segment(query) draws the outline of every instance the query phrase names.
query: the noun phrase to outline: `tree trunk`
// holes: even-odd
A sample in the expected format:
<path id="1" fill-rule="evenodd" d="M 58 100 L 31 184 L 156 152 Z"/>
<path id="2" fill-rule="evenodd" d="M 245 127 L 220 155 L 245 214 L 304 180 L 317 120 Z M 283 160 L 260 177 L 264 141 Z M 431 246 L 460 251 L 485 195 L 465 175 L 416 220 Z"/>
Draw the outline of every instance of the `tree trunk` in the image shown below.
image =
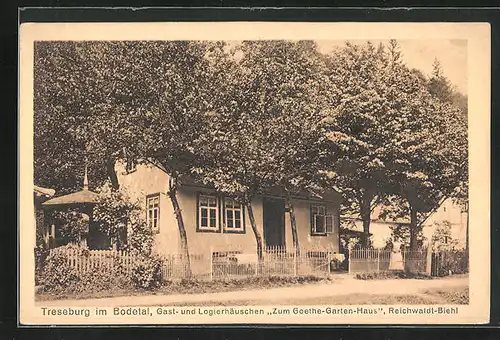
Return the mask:
<path id="1" fill-rule="evenodd" d="M 410 246 L 409 244 L 410 251 L 416 250 L 417 244 L 417 212 L 415 208 L 410 203 Z"/>
<path id="2" fill-rule="evenodd" d="M 289 211 L 291 226 L 293 244 L 295 251 L 296 255 L 300 255 L 300 248 L 298 236 L 297 227 L 294 209 L 289 192 L 287 190 L 286 194 L 287 204 Z"/>
<path id="3" fill-rule="evenodd" d="M 260 234 L 257 228 L 251 204 L 251 201 L 247 201 L 246 205 L 250 221 L 251 227 L 255 236 L 256 241 L 257 251 L 259 262 L 261 262 L 263 253 L 262 252 L 263 245 L 262 244 L 262 239 Z"/>
<path id="4" fill-rule="evenodd" d="M 370 245 L 370 233 L 371 211 L 371 199 L 368 198 L 366 194 L 362 197 L 360 204 L 360 214 L 362 219 L 363 227 L 363 232 L 362 236 L 361 243 L 364 248 L 368 248 Z"/>
<path id="5" fill-rule="evenodd" d="M 107 173 L 112 185 L 112 187 L 114 190 L 118 190 L 119 189 L 119 185 L 118 178 L 116 174 L 115 167 L 115 160 L 113 159 L 109 159 L 106 163 L 106 165 Z"/>
<path id="6" fill-rule="evenodd" d="M 177 189 L 176 185 L 169 187 L 168 195 L 170 198 L 174 211 L 177 221 L 181 243 L 182 259 L 185 270 L 186 275 L 188 278 L 192 276 L 189 253 L 187 236 L 182 216 L 182 214 L 176 195 Z"/>

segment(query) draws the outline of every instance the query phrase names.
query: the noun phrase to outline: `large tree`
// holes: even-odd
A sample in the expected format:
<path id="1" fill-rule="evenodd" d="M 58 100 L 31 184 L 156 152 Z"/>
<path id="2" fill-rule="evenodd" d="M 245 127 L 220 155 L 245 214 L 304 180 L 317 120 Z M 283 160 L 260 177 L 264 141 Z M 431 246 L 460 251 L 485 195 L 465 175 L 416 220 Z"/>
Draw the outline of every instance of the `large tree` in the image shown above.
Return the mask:
<path id="1" fill-rule="evenodd" d="M 78 173 L 84 169 L 83 163 L 87 160 L 93 184 L 99 187 L 108 177 L 116 190 L 119 186 L 114 169 L 116 159 L 126 157 L 128 161 L 146 160 L 154 163 L 170 174 L 172 180 L 167 190 L 176 214 L 184 257 L 189 271 L 189 254 L 187 248 L 187 238 L 176 194 L 179 182 L 184 174 L 189 174 L 197 158 L 191 147 L 192 137 L 199 132 L 215 91 L 211 85 L 211 71 L 207 56 L 213 50 L 221 47 L 214 43 L 175 41 L 171 42 L 120 41 L 116 42 L 38 42 L 35 49 L 35 179 L 39 184 L 54 187 L 61 192 L 74 191 L 78 186 Z"/>
<path id="2" fill-rule="evenodd" d="M 318 177 L 321 152 L 320 144 L 326 139 L 321 131 L 322 118 L 320 92 L 322 70 L 319 55 L 314 44 L 304 41 L 296 42 L 274 41 L 251 42 L 245 41 L 234 46 L 230 54 L 218 58 L 216 65 L 222 68 L 223 80 L 214 81 L 220 92 L 217 98 L 223 98 L 209 113 L 204 131 L 198 139 L 198 152 L 203 160 L 196 172 L 206 183 L 214 184 L 215 188 L 237 198 L 247 207 L 252 229 L 255 235 L 258 255 L 262 255 L 262 240 L 254 219 L 251 203 L 254 197 L 276 187 L 283 188 L 290 214 L 294 249 L 299 250 L 296 220 L 290 195 L 302 190 L 311 189 Z"/>
<path id="3" fill-rule="evenodd" d="M 325 75 L 325 65 L 313 41 L 262 41 L 258 42 L 243 42 L 241 49 L 243 56 L 239 65 L 247 71 L 247 83 L 251 85 L 251 96 L 246 98 L 254 113 L 253 117 L 254 124 L 261 124 L 260 151 L 265 163 L 261 168 L 266 170 L 262 175 L 268 186 L 280 187 L 284 192 L 290 217 L 293 244 L 296 251 L 300 252 L 300 247 L 292 196 L 300 192 L 312 190 L 320 186 L 325 155 L 323 146 L 326 142 L 324 127 L 326 92 L 328 79 Z"/>
<path id="4" fill-rule="evenodd" d="M 333 143 L 332 147 L 337 156 L 332 158 L 331 169 L 337 174 L 336 183 L 344 195 L 344 209 L 346 213 L 358 213 L 362 220 L 363 226 L 363 236 L 361 240 L 363 246 L 369 246 L 369 241 L 371 214 L 373 207 L 385 194 L 385 185 L 387 181 L 386 166 L 383 161 L 387 151 L 386 143 L 391 138 L 386 128 L 387 120 L 385 115 L 390 104 L 385 96 L 386 86 L 386 76 L 389 59 L 382 45 L 376 46 L 369 42 L 359 45 L 348 42 L 341 48 L 335 49 L 328 57 L 329 70 L 328 75 L 331 81 L 330 114 L 328 136 Z"/>
<path id="5" fill-rule="evenodd" d="M 384 162 L 390 170 L 389 175 L 391 186 L 391 193 L 400 198 L 399 213 L 410 217 L 410 249 L 414 250 L 417 246 L 416 238 L 421 216 L 436 207 L 443 197 L 447 197 L 454 192 L 460 183 L 462 168 L 467 157 L 467 129 L 459 110 L 452 105 L 437 98 L 430 93 L 421 78 L 407 68 L 405 64 L 394 59 L 390 66 L 391 71 L 387 79 L 387 97 L 391 105 L 386 115 L 389 123 L 385 126 L 391 137 L 388 144 L 388 152 Z"/>

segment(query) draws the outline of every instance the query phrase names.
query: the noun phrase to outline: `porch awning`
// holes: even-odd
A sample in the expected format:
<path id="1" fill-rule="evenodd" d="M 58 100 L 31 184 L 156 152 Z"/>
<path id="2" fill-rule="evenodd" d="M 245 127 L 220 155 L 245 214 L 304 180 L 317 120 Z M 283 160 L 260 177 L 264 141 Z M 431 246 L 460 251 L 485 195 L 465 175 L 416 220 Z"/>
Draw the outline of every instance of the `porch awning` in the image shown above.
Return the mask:
<path id="1" fill-rule="evenodd" d="M 88 203 L 94 204 L 99 202 L 99 198 L 98 194 L 85 189 L 80 191 L 66 195 L 53 198 L 41 204 L 44 206 L 65 205 L 83 204 Z"/>

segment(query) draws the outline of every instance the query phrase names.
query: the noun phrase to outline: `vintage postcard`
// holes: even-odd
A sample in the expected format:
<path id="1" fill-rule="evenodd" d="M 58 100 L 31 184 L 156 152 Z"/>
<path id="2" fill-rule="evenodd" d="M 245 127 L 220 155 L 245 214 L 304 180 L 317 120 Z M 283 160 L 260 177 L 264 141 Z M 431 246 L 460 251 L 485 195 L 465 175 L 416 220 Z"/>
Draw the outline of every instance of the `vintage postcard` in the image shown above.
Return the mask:
<path id="1" fill-rule="evenodd" d="M 485 23 L 365 23 L 169 22 L 161 23 L 25 23 L 20 26 L 19 203 L 19 324 L 24 325 L 154 325 L 219 324 L 477 324 L 489 322 L 490 286 L 490 26 Z"/>

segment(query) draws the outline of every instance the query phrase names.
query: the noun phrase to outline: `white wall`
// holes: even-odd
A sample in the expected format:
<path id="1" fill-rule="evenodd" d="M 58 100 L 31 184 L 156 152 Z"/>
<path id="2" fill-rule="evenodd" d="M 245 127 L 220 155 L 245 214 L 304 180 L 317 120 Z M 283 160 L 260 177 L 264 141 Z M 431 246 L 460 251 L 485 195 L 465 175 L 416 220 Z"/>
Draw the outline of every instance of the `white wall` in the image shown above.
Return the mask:
<path id="1" fill-rule="evenodd" d="M 466 239 L 467 217 L 467 213 L 462 211 L 462 207 L 458 204 L 454 203 L 452 199 L 446 199 L 441 205 L 424 223 L 424 234 L 429 240 L 435 230 L 435 225 L 448 221 L 451 225 L 451 236 L 458 241 L 460 247 L 465 247 Z"/>
<path id="2" fill-rule="evenodd" d="M 116 168 L 119 182 L 121 187 L 130 197 L 134 201 L 139 202 L 144 211 L 144 218 L 146 214 L 146 195 L 160 193 L 160 215 L 159 232 L 155 237 L 155 250 L 162 254 L 178 253 L 180 249 L 180 242 L 178 226 L 170 199 L 167 195 L 169 176 L 158 168 L 150 165 L 139 164 L 133 173 L 125 174 L 123 164 L 117 164 Z M 217 232 L 200 232 L 196 231 L 197 193 L 201 189 L 194 187 L 180 186 L 177 197 L 181 209 L 187 236 L 190 253 L 194 254 L 209 253 L 211 248 L 214 252 L 235 249 L 240 249 L 246 252 L 256 252 L 256 242 L 247 211 L 245 211 L 245 233 L 241 234 L 231 233 Z M 327 247 L 339 252 L 339 226 L 334 224 L 334 233 L 326 236 L 311 236 L 310 227 L 310 207 L 311 201 L 292 199 L 295 210 L 300 248 L 305 250 L 320 247 Z M 252 202 L 253 212 L 258 230 L 265 245 L 263 226 L 263 207 L 261 198 L 257 198 Z M 285 212 L 285 237 L 287 248 L 293 245 L 289 214 Z M 328 213 L 338 215 L 338 204 L 328 203 L 327 208 Z"/>

